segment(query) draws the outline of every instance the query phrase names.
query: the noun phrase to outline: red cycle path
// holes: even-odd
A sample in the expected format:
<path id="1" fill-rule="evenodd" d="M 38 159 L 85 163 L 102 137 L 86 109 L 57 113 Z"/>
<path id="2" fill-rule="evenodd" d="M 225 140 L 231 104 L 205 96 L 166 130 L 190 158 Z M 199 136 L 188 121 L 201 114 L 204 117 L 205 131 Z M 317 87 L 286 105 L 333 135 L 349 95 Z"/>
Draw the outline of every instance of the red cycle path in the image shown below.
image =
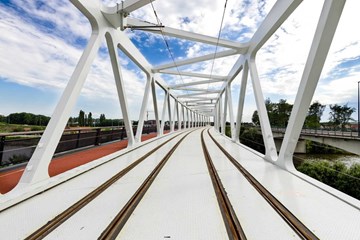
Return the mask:
<path id="1" fill-rule="evenodd" d="M 49 173 L 50 177 L 52 177 L 74 168 L 115 152 L 127 147 L 128 140 L 124 140 L 118 142 L 96 147 L 79 152 L 69 154 L 54 158 L 49 167 Z M 0 173 L 0 193 L 3 194 L 8 192 L 14 188 L 19 181 L 23 172 L 25 167 L 20 168 Z M 142 142 L 152 138 L 156 137 L 156 133 L 150 133 L 142 136 Z"/>

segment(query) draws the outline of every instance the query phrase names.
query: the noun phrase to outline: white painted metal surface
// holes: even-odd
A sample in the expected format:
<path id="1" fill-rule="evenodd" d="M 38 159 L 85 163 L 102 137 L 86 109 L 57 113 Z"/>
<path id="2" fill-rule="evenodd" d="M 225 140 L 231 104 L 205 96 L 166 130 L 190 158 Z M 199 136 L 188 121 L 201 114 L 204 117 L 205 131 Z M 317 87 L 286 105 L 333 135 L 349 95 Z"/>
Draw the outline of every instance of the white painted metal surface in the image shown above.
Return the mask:
<path id="1" fill-rule="evenodd" d="M 120 157 L 116 157 L 116 155 L 122 155 L 123 150 L 110 156 L 104 157 L 98 161 L 108 161 L 110 162 L 95 168 L 82 174 L 77 177 L 67 181 L 41 194 L 39 194 L 6 210 L 0 212 L 0 236 L 4 239 L 23 239 L 35 230 L 43 225 L 100 185 L 115 174 L 145 154 L 150 150 L 169 139 L 173 135 L 167 135 L 156 141 L 154 141 Z M 96 215 L 89 220 L 95 219 L 94 223 L 97 224 Z M 167 152 L 161 152 L 155 158 Z M 143 178 L 141 174 L 136 177 Z M 75 231 L 74 234 L 82 235 Z M 81 226 L 77 229 L 81 232 Z"/>
<path id="2" fill-rule="evenodd" d="M 215 240 L 228 238 L 216 197 L 206 165 L 201 146 L 200 137 L 200 129 L 195 132 L 190 134 L 179 146 L 171 158 L 159 174 L 123 229 L 120 233 L 117 239 L 163 239 L 167 236 L 171 239 L 213 239 Z"/>
<path id="3" fill-rule="evenodd" d="M 233 141 L 217 136 L 223 145 L 241 162 L 275 195 L 322 239 L 357 239 L 360 235 L 359 202 L 337 191 L 298 174 L 293 168 L 292 159 L 294 147 L 305 118 L 305 113 L 310 103 L 346 0 L 324 0 L 324 5 L 306 64 L 299 89 L 279 156 L 277 154 L 264 101 L 261 83 L 257 72 L 256 53 L 300 4 L 303 0 L 278 0 L 250 40 L 242 43 L 225 40 L 167 27 L 161 28 L 156 33 L 224 47 L 221 51 L 191 58 L 167 63 L 157 66 L 152 66 L 136 47 L 123 30 L 127 27 L 152 24 L 135 19 L 127 18 L 129 13 L 153 2 L 144 0 L 127 0 L 113 8 L 101 6 L 96 0 L 70 0 L 89 20 L 92 27 L 92 34 L 46 129 L 18 185 L 12 192 L 0 197 L 1 209 L 9 206 L 70 178 L 68 173 L 49 180 L 48 167 L 68 119 L 79 95 L 102 39 L 106 37 L 118 93 L 119 100 L 128 136 L 130 149 L 141 142 L 141 135 L 150 94 L 152 94 L 153 105 L 158 135 L 163 135 L 167 110 L 171 131 L 175 131 L 174 124 L 176 114 L 179 129 L 186 129 L 201 126 L 212 121 L 217 132 L 225 133 L 226 116 L 229 112 Z M 128 159 L 115 167 L 115 160 L 97 169 L 97 177 L 87 173 L 0 213 L 1 231 L 8 231 L 20 221 L 23 227 L 12 230 L 17 233 L 11 237 L 20 238 L 55 215 L 94 187 L 109 174 L 106 169 L 113 171 L 143 152 L 137 149 L 125 158 Z M 146 201 L 150 206 L 161 207 L 155 200 L 159 198 L 168 202 L 177 195 L 177 191 L 170 189 L 167 180 L 180 190 L 187 184 L 199 181 L 198 190 L 190 189 L 185 198 L 198 194 L 196 199 L 189 200 L 189 204 L 200 204 L 205 214 L 214 214 L 213 222 L 205 218 L 214 229 L 214 239 L 222 238 L 224 233 L 214 206 L 214 200 L 209 188 L 208 180 L 203 171 L 203 165 L 196 161 L 201 157 L 200 147 L 193 134 L 179 152 L 186 155 L 184 166 L 178 162 L 184 158 L 178 152 L 174 159 L 161 175 Z M 148 76 L 139 119 L 138 129 L 134 137 L 126 97 L 126 91 L 118 61 L 117 48 L 121 49 Z M 261 156 L 241 147 L 233 142 L 238 142 L 248 75 L 250 73 L 266 150 L 265 156 Z M 227 76 L 181 71 L 176 67 L 189 65 L 235 55 L 239 56 Z M 172 226 L 164 212 L 154 217 L 156 223 L 167 224 L 169 233 L 164 233 L 162 237 L 169 236 L 193 237 L 209 239 L 204 228 L 197 224 L 197 218 L 188 215 L 199 227 L 192 232 L 185 232 Z M 242 179 L 227 165 L 222 165 L 220 157 L 216 163 L 222 175 L 231 186 L 229 193 L 232 199 L 242 196 L 234 187 L 237 183 L 232 181 Z M 243 72 L 236 120 L 232 108 L 231 83 L 242 70 Z M 169 85 L 159 77 L 160 73 L 205 79 Z M 253 201 L 263 206 L 261 202 L 248 191 L 238 211 L 248 211 L 243 207 Z M 165 91 L 162 114 L 159 114 L 156 85 Z M 132 234 L 141 234 L 134 231 L 134 226 L 143 220 L 135 217 L 130 224 L 127 231 Z M 267 234 L 254 230 L 249 223 L 247 227 L 254 239 Z M 174 209 L 180 212 L 182 208 L 192 209 L 191 205 L 184 205 L 179 201 Z M 147 217 L 150 212 L 145 203 L 138 210 Z M 207 87 L 199 92 L 199 86 L 212 86 L 223 81 L 222 87 Z M 82 167 L 72 171 L 71 176 L 84 172 Z M 72 188 L 70 184 L 81 183 L 86 177 L 86 184 Z M 278 233 L 285 233 L 288 229 L 282 225 Z M 263 224 L 270 219 L 271 213 L 267 212 Z M 253 213 L 258 216 L 263 216 L 267 210 Z M 278 219 L 274 218 L 269 226 L 277 225 Z M 175 99 L 174 108 L 170 107 L 171 98 Z M 68 199 L 64 197 L 67 192 L 73 193 Z M 181 223 L 187 213 L 181 212 Z M 255 220 L 245 217 L 242 221 Z M 178 183 L 176 176 L 184 180 Z M 158 226 L 156 234 L 160 234 L 161 230 Z M 141 177 L 146 174 L 138 170 Z M 98 160 L 105 162 L 109 157 Z M 184 172 L 174 170 L 175 166 Z M 283 239 L 290 239 L 294 236 L 287 236 Z M 71 225 L 74 229 L 79 226 Z"/>
<path id="4" fill-rule="evenodd" d="M 170 239 L 229 239 L 225 227 L 206 165 L 200 142 L 201 128 L 187 136 L 165 165 L 128 220 L 121 231 L 117 239 L 162 239 L 170 237 Z M 267 161 L 263 157 L 223 136 L 212 129 L 211 133 L 231 154 L 242 165 L 312 231 L 321 239 L 356 239 L 360 234 L 360 202 L 353 199 L 346 202 L 310 183 L 293 173 L 287 171 Z M 31 198 L 0 213 L 0 235 L 5 239 L 22 239 L 83 197 L 113 175 L 133 162 L 151 149 L 174 135 L 168 134 L 158 140 L 118 157 L 102 165 Z M 205 133 L 205 141 L 227 194 L 248 239 L 299 239 L 295 233 L 224 156 Z M 128 173 L 49 235 L 45 239 L 96 239 L 134 193 L 148 175 L 175 142 L 173 141 L 155 153 Z"/>
<path id="5" fill-rule="evenodd" d="M 360 201 L 346 196 L 340 199 L 336 196 L 342 196 L 343 194 L 336 190 L 329 187 L 325 190 L 332 192 L 332 194 L 320 188 L 316 182 L 310 183 L 299 177 L 295 174 L 282 169 L 274 164 L 264 160 L 263 156 L 256 154 L 244 147 L 234 143 L 229 139 L 222 136 L 212 130 L 211 132 L 214 136 L 229 153 L 242 165 L 279 200 L 301 221 L 321 239 L 358 239 L 360 235 Z"/>

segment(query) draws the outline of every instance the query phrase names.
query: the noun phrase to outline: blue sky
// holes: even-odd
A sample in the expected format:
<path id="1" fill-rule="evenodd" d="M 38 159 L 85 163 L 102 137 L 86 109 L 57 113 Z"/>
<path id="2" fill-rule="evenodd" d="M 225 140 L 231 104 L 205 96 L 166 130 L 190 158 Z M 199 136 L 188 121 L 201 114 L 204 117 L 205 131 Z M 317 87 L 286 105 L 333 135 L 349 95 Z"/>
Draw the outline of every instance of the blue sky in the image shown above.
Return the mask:
<path id="1" fill-rule="evenodd" d="M 0 114 L 7 115 L 13 112 L 30 112 L 47 115 L 51 115 L 70 77 L 91 33 L 91 28 L 86 18 L 67 0 L 54 1 L 26 0 L 0 0 L 0 99 L 1 103 Z M 294 13 L 269 40 L 258 53 L 257 64 L 265 99 L 268 97 L 275 102 L 282 98 L 292 103 L 295 97 L 323 1 L 305 0 Z M 348 104 L 353 107 L 357 107 L 357 83 L 360 79 L 360 31 L 349 27 L 360 21 L 357 11 L 360 7 L 358 0 L 348 0 L 313 100 L 317 100 L 324 104 Z M 160 19 L 164 25 L 217 37 L 224 1 L 201 0 L 195 1 L 167 1 L 155 0 L 154 5 Z M 122 118 L 105 41 L 105 39 L 95 60 L 72 115 L 76 116 L 80 109 L 92 113 L 97 118 L 102 112 L 109 118 Z M 227 39 L 243 42 L 248 41 L 274 3 L 274 0 L 228 0 L 221 37 Z M 119 51 L 120 61 L 130 108 L 131 119 L 137 120 L 145 84 L 145 75 L 132 61 Z M 161 36 L 135 31 L 126 31 L 133 42 L 153 66 L 172 61 Z M 214 52 L 215 47 L 167 37 L 171 51 L 176 59 L 184 59 Z M 215 61 L 213 74 L 227 75 L 237 57 L 233 56 Z M 251 84 L 249 80 L 246 98 L 244 121 L 250 121 L 255 107 Z M 155 23 L 156 21 L 151 6 L 147 5 L 130 16 Z M 195 65 L 181 67 L 180 70 L 193 70 L 204 73 L 210 73 L 212 60 Z M 240 76 L 233 81 L 234 112 L 236 112 Z M 170 84 L 190 81 L 188 77 L 162 76 Z M 163 94 L 159 89 L 159 107 L 161 110 Z M 323 121 L 328 119 L 328 109 L 324 114 Z M 104 0 L 104 4 L 115 4 L 110 0 Z M 150 104 L 148 110 L 153 111 Z M 352 116 L 357 119 L 357 113 Z"/>

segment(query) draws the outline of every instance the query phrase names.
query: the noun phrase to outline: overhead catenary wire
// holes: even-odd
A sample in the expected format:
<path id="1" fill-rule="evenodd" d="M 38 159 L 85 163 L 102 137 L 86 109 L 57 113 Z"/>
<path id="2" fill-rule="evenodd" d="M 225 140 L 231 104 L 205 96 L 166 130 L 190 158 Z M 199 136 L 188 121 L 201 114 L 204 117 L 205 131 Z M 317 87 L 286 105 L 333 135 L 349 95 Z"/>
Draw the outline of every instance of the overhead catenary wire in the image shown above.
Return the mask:
<path id="1" fill-rule="evenodd" d="M 162 28 L 160 28 L 160 32 L 164 41 L 165 45 L 174 64 L 179 77 L 180 77 L 180 79 L 183 84 L 185 83 L 180 72 L 175 60 L 175 58 L 171 50 L 168 42 L 163 32 Z M 155 16 L 156 20 L 158 24 L 158 25 L 162 25 L 162 24 L 158 16 L 154 6 L 151 0 L 149 0 L 150 3 Z M 190 93 L 187 90 L 185 91 L 188 93 Z"/>
<path id="2" fill-rule="evenodd" d="M 218 33 L 217 40 L 215 48 L 214 56 L 213 59 L 210 73 L 210 77 L 209 80 L 211 80 L 213 73 L 214 65 L 216 58 L 218 47 L 222 31 L 222 28 L 224 19 L 228 0 L 225 0 L 224 8 L 223 11 L 221 21 L 220 27 Z M 207 90 L 208 92 L 209 88 L 210 83 L 208 83 L 206 92 Z"/>

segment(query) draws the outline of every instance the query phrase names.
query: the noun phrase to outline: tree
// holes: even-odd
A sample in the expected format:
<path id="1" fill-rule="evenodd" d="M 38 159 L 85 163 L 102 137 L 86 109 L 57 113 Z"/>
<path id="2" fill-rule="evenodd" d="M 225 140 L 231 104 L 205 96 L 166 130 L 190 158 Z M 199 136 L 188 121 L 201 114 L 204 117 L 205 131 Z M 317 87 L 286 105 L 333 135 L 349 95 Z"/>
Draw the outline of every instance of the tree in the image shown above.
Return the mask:
<path id="1" fill-rule="evenodd" d="M 84 126 L 85 124 L 85 115 L 84 111 L 80 110 L 79 114 L 78 121 L 79 126 Z"/>
<path id="2" fill-rule="evenodd" d="M 106 124 L 106 119 L 105 114 L 100 114 L 100 120 L 99 118 L 100 124 L 100 126 L 105 126 Z"/>
<path id="3" fill-rule="evenodd" d="M 261 125 L 260 124 L 259 115 L 258 117 L 258 112 L 259 111 L 255 110 L 252 116 L 252 122 L 257 126 Z"/>
<path id="4" fill-rule="evenodd" d="M 5 115 L 0 115 L 0 122 L 7 122 L 7 117 L 3 116 Z"/>
<path id="5" fill-rule="evenodd" d="M 7 118 L 8 122 L 14 124 L 18 124 L 37 125 L 43 125 L 43 126 L 47 125 L 50 119 L 51 118 L 43 115 L 35 115 L 31 113 L 21 112 L 23 113 L 14 113 L 10 114 Z"/>
<path id="6" fill-rule="evenodd" d="M 279 103 L 272 103 L 270 99 L 268 97 L 265 101 L 265 104 L 267 111 L 270 123 L 271 126 L 284 127 L 286 127 L 288 123 L 291 112 L 293 105 L 289 104 L 286 99 L 281 99 L 280 98 Z M 258 112 L 256 110 L 253 114 L 252 119 L 253 123 L 258 125 L 259 124 L 260 124 Z"/>
<path id="7" fill-rule="evenodd" d="M 277 116 L 275 120 L 272 125 L 283 127 L 286 127 L 288 123 L 291 113 L 293 105 L 289 104 L 286 99 L 281 99 L 280 98 L 279 103 L 275 104 L 275 115 Z"/>
<path id="8" fill-rule="evenodd" d="M 305 120 L 305 126 L 309 128 L 319 128 L 320 126 L 320 122 L 322 114 L 325 109 L 326 105 L 323 105 L 317 101 L 316 101 L 310 105 L 307 115 L 307 116 Z"/>
<path id="9" fill-rule="evenodd" d="M 341 129 L 344 129 L 346 124 L 348 124 L 349 121 L 352 120 L 351 115 L 357 110 L 354 108 L 350 107 L 346 104 L 342 106 L 341 106 L 337 104 L 333 104 L 335 105 L 330 105 L 330 110 L 331 110 L 329 119 L 333 126 L 336 127 L 341 127 Z"/>
<path id="10" fill-rule="evenodd" d="M 88 117 L 88 126 L 93 126 L 93 121 L 92 114 L 93 113 L 89 112 Z"/>

